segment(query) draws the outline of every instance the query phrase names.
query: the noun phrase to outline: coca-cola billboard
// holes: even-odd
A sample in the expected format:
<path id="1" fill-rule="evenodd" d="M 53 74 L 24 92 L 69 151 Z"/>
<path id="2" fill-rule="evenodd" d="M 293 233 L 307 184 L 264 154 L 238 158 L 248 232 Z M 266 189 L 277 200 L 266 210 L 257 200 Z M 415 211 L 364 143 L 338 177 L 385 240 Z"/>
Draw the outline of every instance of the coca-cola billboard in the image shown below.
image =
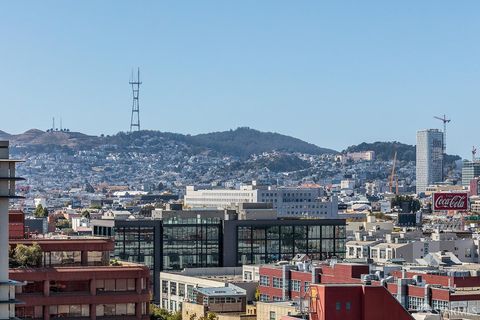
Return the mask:
<path id="1" fill-rule="evenodd" d="M 454 193 L 444 192 L 436 192 L 433 196 L 433 211 L 454 210 L 468 210 L 468 194 L 461 192 Z"/>

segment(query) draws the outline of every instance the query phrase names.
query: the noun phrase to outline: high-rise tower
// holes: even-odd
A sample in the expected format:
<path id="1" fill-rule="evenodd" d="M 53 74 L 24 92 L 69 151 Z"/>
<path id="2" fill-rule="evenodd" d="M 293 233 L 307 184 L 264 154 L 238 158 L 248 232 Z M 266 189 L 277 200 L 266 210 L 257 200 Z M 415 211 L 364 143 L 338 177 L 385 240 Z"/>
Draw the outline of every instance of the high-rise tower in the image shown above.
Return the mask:
<path id="1" fill-rule="evenodd" d="M 416 162 L 416 192 L 418 193 L 425 192 L 427 187 L 432 184 L 440 182 L 443 182 L 443 150 L 444 146 L 443 141 L 444 133 L 436 129 L 428 129 L 428 130 L 417 131 Z"/>
<path id="2" fill-rule="evenodd" d="M 129 81 L 130 86 L 131 84 L 132 90 L 132 94 L 133 98 L 132 105 L 131 122 L 130 127 L 130 132 L 134 132 L 133 131 L 135 127 L 137 131 L 140 131 L 140 126 L 139 105 L 139 88 L 141 83 L 140 78 L 140 72 L 138 67 L 137 72 L 137 78 L 136 80 L 132 71 L 132 76 L 131 81 Z"/>
<path id="3" fill-rule="evenodd" d="M 8 212 L 10 199 L 21 198 L 15 195 L 15 182 L 22 179 L 15 176 L 15 167 L 17 160 L 9 159 L 9 145 L 8 141 L 0 141 L 0 319 L 13 319 L 15 316 L 15 293 L 14 286 L 20 284 L 8 279 L 9 273 L 9 221 Z"/>

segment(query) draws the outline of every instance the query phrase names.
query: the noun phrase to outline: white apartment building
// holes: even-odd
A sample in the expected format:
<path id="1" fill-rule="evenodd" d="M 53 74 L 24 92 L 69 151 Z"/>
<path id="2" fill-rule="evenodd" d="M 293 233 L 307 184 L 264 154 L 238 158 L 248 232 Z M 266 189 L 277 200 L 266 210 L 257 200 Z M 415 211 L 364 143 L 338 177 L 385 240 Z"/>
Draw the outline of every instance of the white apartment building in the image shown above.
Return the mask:
<path id="1" fill-rule="evenodd" d="M 349 259 L 368 259 L 370 256 L 370 248 L 375 245 L 381 242 L 381 240 L 372 240 L 370 241 L 348 241 L 346 244 L 346 258 Z"/>
<path id="2" fill-rule="evenodd" d="M 428 129 L 417 132 L 416 161 L 416 190 L 417 194 L 426 191 L 429 185 L 443 181 L 443 133 L 436 129 Z"/>
<path id="3" fill-rule="evenodd" d="M 341 184 L 340 185 L 342 190 L 346 190 L 345 189 L 349 190 L 353 190 L 355 187 L 355 180 L 351 179 L 344 179 L 346 180 L 341 180 Z"/>
<path id="4" fill-rule="evenodd" d="M 375 152 L 373 151 L 364 151 L 362 152 L 357 152 L 347 153 L 346 157 L 354 161 L 373 161 L 375 158 Z"/>
<path id="5" fill-rule="evenodd" d="M 184 206 L 190 208 L 225 208 L 242 203 L 250 203 L 257 202 L 257 191 L 253 186 L 247 185 L 249 186 L 241 186 L 240 189 L 204 189 L 198 190 L 193 186 L 186 186 L 186 193 L 184 197 Z"/>
<path id="6" fill-rule="evenodd" d="M 320 187 L 267 187 L 243 186 L 239 189 L 226 189 L 198 190 L 193 186 L 187 186 L 184 201 L 185 207 L 190 208 L 227 208 L 238 205 L 242 203 L 272 203 L 274 209 L 276 210 L 279 217 L 310 217 L 331 219 L 337 218 L 338 210 L 338 200 L 336 197 L 326 198 L 324 189 Z"/>
<path id="7" fill-rule="evenodd" d="M 478 249 L 473 239 L 452 239 L 450 240 L 430 240 L 414 241 L 403 243 L 381 243 L 371 247 L 370 250 L 370 257 L 374 262 L 385 263 L 393 259 L 403 259 L 408 263 L 415 263 L 417 259 L 421 259 L 430 253 L 445 251 L 452 252 L 461 262 L 468 263 L 474 263 L 478 262 Z"/>

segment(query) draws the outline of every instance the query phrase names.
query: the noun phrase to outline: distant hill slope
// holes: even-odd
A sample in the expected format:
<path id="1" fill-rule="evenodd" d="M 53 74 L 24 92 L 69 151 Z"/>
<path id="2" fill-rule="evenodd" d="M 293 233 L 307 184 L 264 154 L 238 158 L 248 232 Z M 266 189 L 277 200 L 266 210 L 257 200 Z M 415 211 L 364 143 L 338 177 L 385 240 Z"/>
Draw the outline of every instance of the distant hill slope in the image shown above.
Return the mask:
<path id="1" fill-rule="evenodd" d="M 18 135 L 11 135 L 1 132 L 5 137 L 11 140 L 12 145 L 24 147 L 34 147 L 37 151 L 43 147 L 66 147 L 74 149 L 86 149 L 93 148 L 103 145 L 114 145 L 121 149 L 144 147 L 148 146 L 155 150 L 162 147 L 166 143 L 181 144 L 195 152 L 211 150 L 222 154 L 242 157 L 274 151 L 295 152 L 310 154 L 333 154 L 338 152 L 333 150 L 319 147 L 296 138 L 276 133 L 264 132 L 248 128 L 239 128 L 234 130 L 195 135 L 187 135 L 156 131 L 142 131 L 129 134 L 123 132 L 110 136 L 91 136 L 76 132 L 57 131 L 53 132 L 46 132 L 36 129 L 32 129 Z"/>
<path id="2" fill-rule="evenodd" d="M 268 132 L 263 132 L 245 127 L 242 127 L 235 130 L 220 132 L 215 132 L 188 137 L 190 141 L 198 146 L 206 147 L 222 153 L 231 154 L 239 156 L 247 156 L 251 154 L 258 154 L 274 150 L 288 152 L 297 152 L 309 154 L 333 154 L 338 153 L 333 150 L 319 147 L 296 138 L 276 133 Z"/>
<path id="3" fill-rule="evenodd" d="M 1 130 L 0 131 L 0 139 L 8 139 L 12 136 L 11 135 Z"/>
<path id="4" fill-rule="evenodd" d="M 377 159 L 385 161 L 392 160 L 394 155 L 394 152 L 397 151 L 397 159 L 401 161 L 416 161 L 416 146 L 402 143 L 396 141 L 390 142 L 380 142 L 379 141 L 372 143 L 362 143 L 358 145 L 348 147 L 343 153 L 351 152 L 370 151 L 374 151 Z M 462 159 L 457 155 L 447 155 L 445 160 L 447 164 Z"/>

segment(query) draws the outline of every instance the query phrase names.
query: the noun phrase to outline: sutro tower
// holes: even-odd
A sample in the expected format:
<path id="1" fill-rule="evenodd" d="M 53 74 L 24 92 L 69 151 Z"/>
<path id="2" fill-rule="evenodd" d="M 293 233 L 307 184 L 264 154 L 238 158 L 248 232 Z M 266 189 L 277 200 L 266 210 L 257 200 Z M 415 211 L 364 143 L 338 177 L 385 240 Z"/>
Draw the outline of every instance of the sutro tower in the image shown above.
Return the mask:
<path id="1" fill-rule="evenodd" d="M 140 127 L 139 106 L 139 92 L 140 84 L 143 82 L 140 82 L 140 72 L 138 67 L 137 72 L 137 78 L 135 81 L 133 70 L 132 72 L 132 76 L 130 81 L 129 82 L 132 88 L 133 101 L 132 102 L 131 122 L 130 127 L 130 132 L 133 132 L 135 126 L 137 131 L 140 131 Z"/>

